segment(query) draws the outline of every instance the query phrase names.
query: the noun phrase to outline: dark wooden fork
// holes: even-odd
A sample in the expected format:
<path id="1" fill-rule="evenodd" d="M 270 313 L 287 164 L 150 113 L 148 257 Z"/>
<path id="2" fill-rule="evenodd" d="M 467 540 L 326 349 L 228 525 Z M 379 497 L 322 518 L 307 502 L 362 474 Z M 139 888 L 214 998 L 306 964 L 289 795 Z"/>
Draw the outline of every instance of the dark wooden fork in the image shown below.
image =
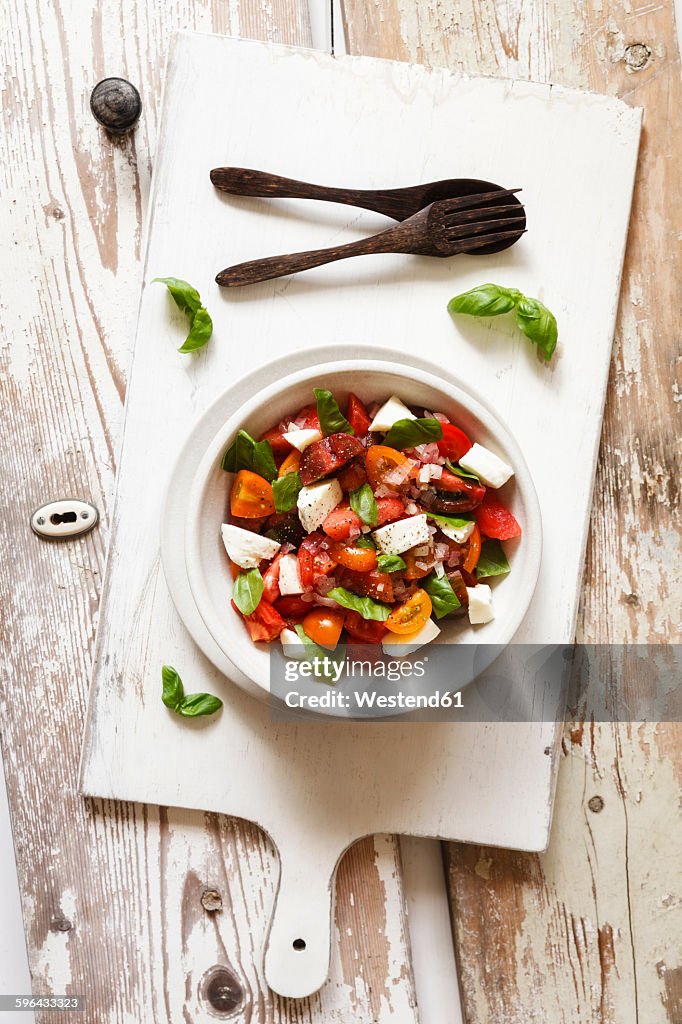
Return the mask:
<path id="1" fill-rule="evenodd" d="M 250 261 L 226 268 L 216 276 L 217 284 L 226 287 L 237 287 L 300 272 L 335 261 L 361 255 L 380 253 L 402 253 L 446 258 L 458 254 L 481 254 L 491 250 L 498 251 L 514 244 L 526 230 L 525 210 L 518 200 L 501 206 L 499 199 L 513 196 L 519 188 L 435 202 L 393 227 L 364 239 L 338 246 Z"/>

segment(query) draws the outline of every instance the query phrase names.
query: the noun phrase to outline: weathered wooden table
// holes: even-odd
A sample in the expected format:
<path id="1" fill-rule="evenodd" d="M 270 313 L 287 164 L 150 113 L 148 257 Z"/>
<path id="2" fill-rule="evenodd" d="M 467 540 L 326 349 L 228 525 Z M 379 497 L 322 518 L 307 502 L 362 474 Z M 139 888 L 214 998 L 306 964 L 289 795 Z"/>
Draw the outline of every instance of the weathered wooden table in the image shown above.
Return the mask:
<path id="1" fill-rule="evenodd" d="M 110 0 L 87 8 L 73 0 L 17 0 L 5 6 L 1 25 L 3 125 L 0 141 L 2 250 L 1 278 L 3 506 L 1 608 L 7 652 L 0 682 L 1 726 L 30 961 L 36 992 L 87 992 L 90 1008 L 76 1019 L 99 1022 L 192 1020 L 179 1001 L 199 947 L 205 965 L 226 960 L 234 966 L 247 999 L 240 1019 L 252 1021 L 416 1021 L 397 843 L 389 836 L 363 841 L 349 851 L 338 874 L 338 950 L 333 978 L 317 998 L 296 1005 L 271 997 L 255 965 L 261 905 L 272 897 L 275 859 L 265 837 L 245 822 L 139 805 L 84 803 L 76 794 L 76 772 L 130 351 L 134 333 L 142 233 L 168 33 L 183 26 L 310 46 L 311 24 L 305 0 L 200 0 L 189 6 L 174 0 Z M 595 513 L 585 576 L 580 636 L 593 642 L 674 643 L 679 615 L 679 463 L 675 464 L 681 291 L 680 70 L 671 2 L 626 8 L 612 0 L 577 7 L 568 0 L 509 5 L 490 0 L 345 0 L 334 37 L 351 52 L 423 62 L 476 73 L 549 81 L 616 94 L 645 108 L 645 126 L 595 497 Z M 576 723 L 566 731 L 552 841 L 547 853 L 536 857 L 462 845 L 445 849 L 466 1021 L 661 1024 L 682 1021 L 682 729 L 676 724 L 624 727 Z M 83 540 L 65 545 L 38 543 L 28 528 L 29 511 L 49 498 L 71 493 L 90 497 L 103 512 L 103 525 Z M 87 109 L 91 86 L 108 74 L 123 74 L 141 87 L 145 114 L 133 137 L 116 143 L 99 131 Z M 313 0 L 317 19 L 328 0 Z"/>

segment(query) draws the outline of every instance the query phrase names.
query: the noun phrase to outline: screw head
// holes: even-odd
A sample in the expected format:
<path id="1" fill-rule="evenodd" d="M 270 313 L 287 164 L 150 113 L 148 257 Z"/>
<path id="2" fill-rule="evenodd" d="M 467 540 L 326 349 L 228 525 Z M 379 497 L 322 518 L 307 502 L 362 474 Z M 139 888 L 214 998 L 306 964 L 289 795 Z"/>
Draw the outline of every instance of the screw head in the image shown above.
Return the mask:
<path id="1" fill-rule="evenodd" d="M 93 115 L 100 125 L 113 134 L 122 135 L 132 129 L 139 119 L 142 108 L 141 100 L 138 90 L 129 82 L 123 78 L 105 78 L 97 84 L 92 91 L 90 99 L 90 105 Z"/>

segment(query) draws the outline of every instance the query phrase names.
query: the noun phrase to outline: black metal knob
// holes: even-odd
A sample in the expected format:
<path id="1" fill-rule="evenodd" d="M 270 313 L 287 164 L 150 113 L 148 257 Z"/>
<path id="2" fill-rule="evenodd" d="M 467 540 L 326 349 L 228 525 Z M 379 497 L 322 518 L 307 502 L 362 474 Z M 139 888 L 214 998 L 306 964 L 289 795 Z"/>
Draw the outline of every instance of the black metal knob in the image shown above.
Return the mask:
<path id="1" fill-rule="evenodd" d="M 90 105 L 93 115 L 100 125 L 113 134 L 120 135 L 124 134 L 133 128 L 140 116 L 142 107 L 141 100 L 138 90 L 129 82 L 123 79 L 112 77 L 100 81 L 94 88 L 91 94 Z"/>

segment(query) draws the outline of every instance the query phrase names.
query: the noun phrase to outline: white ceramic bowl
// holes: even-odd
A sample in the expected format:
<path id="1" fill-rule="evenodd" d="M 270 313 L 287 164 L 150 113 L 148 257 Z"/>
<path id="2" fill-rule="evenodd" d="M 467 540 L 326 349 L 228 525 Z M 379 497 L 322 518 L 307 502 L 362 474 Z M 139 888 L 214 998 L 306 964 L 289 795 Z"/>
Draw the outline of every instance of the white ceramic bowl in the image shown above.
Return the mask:
<path id="1" fill-rule="evenodd" d="M 536 493 L 522 453 L 507 429 L 481 399 L 463 386 L 441 380 L 428 372 L 392 361 L 343 361 L 302 369 L 266 388 L 234 412 L 214 438 L 197 467 L 188 498 L 185 543 L 187 573 L 194 600 L 204 624 L 225 656 L 266 695 L 270 689 L 268 645 L 252 643 L 241 619 L 231 606 L 232 579 L 220 532 L 228 507 L 232 476 L 221 468 L 222 457 L 237 431 L 243 428 L 255 437 L 313 400 L 313 387 L 330 388 L 342 407 L 350 390 L 367 403 L 380 402 L 395 393 L 408 405 L 445 413 L 473 439 L 494 451 L 514 468 L 515 476 L 499 493 L 523 526 L 523 537 L 504 544 L 512 567 L 511 575 L 494 580 L 495 620 L 482 626 L 470 626 L 467 619 L 440 620 L 441 633 L 435 643 L 465 643 L 480 651 L 479 645 L 488 645 L 497 652 L 511 641 L 527 611 L 537 581 L 541 554 L 541 517 Z M 479 671 L 486 667 L 481 657 L 476 658 Z"/>

